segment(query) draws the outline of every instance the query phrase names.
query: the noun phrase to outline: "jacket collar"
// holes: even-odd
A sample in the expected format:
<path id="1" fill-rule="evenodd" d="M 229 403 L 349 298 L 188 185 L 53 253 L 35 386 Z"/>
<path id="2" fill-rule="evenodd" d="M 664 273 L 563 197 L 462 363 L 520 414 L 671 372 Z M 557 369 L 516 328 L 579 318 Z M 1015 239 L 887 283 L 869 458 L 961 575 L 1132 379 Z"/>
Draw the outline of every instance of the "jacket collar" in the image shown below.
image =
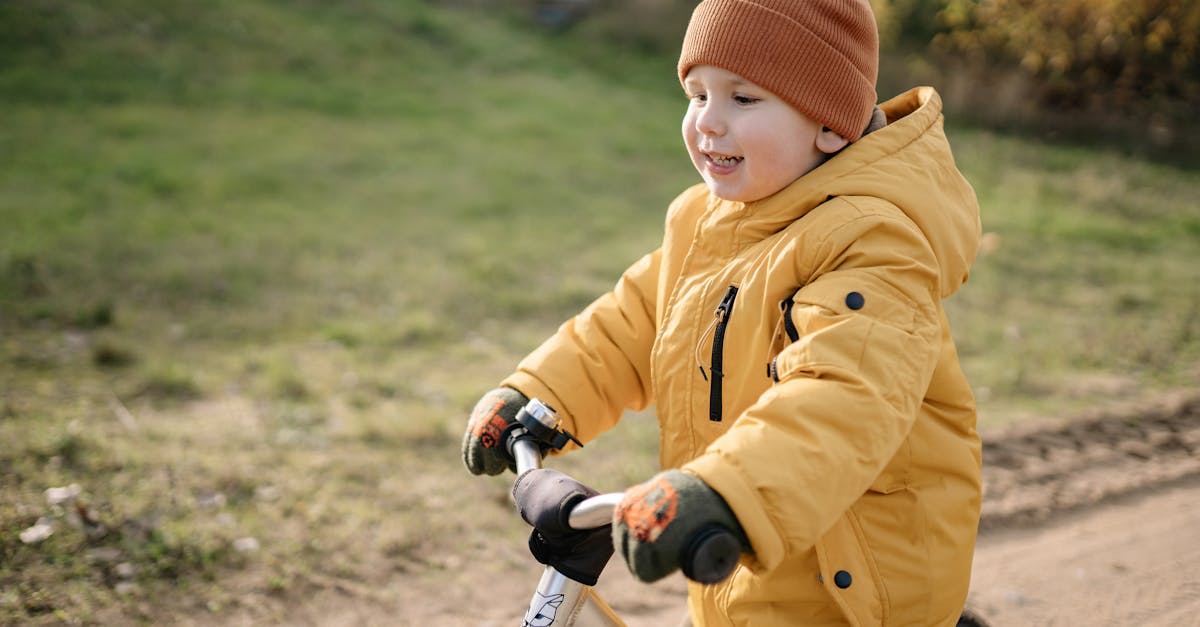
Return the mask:
<path id="1" fill-rule="evenodd" d="M 709 195 L 708 204 L 710 224 L 736 223 L 737 247 L 753 243 L 780 231 L 831 198 L 839 196 L 865 196 L 881 198 L 900 208 L 925 234 L 939 259 L 943 296 L 955 291 L 964 281 L 977 250 L 980 227 L 978 205 L 973 190 L 958 171 L 943 130 L 942 103 L 934 88 L 919 86 L 880 105 L 889 124 L 865 136 L 772 196 L 749 203 L 723 200 Z"/>

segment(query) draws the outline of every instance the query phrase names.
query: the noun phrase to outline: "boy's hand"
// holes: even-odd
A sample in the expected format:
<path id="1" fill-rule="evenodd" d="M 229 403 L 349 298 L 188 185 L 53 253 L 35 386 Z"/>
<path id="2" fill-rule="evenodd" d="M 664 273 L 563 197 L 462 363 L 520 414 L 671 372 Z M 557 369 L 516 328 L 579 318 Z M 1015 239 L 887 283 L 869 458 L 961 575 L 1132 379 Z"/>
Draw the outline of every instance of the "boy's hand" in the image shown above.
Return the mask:
<path id="1" fill-rule="evenodd" d="M 514 422 L 518 411 L 524 407 L 529 399 L 513 388 L 501 387 L 486 393 L 478 402 L 473 410 L 463 438 L 462 449 L 463 461 L 472 474 L 498 475 L 507 468 L 515 472 L 516 464 L 507 451 L 501 438 L 505 427 Z"/>
<path id="2" fill-rule="evenodd" d="M 652 582 L 663 578 L 682 566 L 687 577 L 706 583 L 717 583 L 704 576 L 689 572 L 686 563 L 698 544 L 716 529 L 732 533 L 742 552 L 749 551 L 749 542 L 735 516 L 723 499 L 700 478 L 679 470 L 670 470 L 661 473 L 645 483 L 629 488 L 614 513 L 613 538 L 615 550 L 623 556 L 633 576 L 644 582 Z M 736 560 L 737 554 L 733 552 L 729 559 Z"/>

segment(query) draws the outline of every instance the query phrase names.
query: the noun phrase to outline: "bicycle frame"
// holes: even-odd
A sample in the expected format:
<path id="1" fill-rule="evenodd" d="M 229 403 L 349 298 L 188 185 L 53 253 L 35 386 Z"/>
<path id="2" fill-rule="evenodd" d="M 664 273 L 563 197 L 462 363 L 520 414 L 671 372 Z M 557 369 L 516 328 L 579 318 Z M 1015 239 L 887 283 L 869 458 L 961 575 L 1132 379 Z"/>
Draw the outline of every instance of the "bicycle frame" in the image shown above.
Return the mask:
<path id="1" fill-rule="evenodd" d="M 546 566 L 538 584 L 524 618 L 523 627 L 626 627 L 624 623 L 592 587 L 571 579 L 550 566 Z M 572 510 L 568 522 L 573 529 L 584 529 L 599 527 L 611 522 L 613 510 L 623 495 L 619 493 L 610 493 L 596 496 L 583 501 Z M 542 467 L 542 457 L 538 445 L 528 439 L 519 438 L 512 444 L 512 452 L 517 464 L 517 477 L 527 471 Z"/>
<path id="2" fill-rule="evenodd" d="M 624 623 L 598 594 L 593 588 L 572 580 L 558 572 L 553 567 L 547 566 L 541 578 L 524 618 L 523 627 L 556 627 L 560 626 L 583 627 L 626 627 Z"/>

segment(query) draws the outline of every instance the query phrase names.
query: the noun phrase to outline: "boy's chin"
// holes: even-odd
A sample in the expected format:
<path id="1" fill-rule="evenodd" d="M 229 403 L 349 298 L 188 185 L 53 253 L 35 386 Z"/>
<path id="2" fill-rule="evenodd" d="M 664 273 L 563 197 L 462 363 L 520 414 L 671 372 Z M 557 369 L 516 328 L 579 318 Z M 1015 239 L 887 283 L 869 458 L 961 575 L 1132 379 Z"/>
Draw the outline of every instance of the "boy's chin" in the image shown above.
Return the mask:
<path id="1" fill-rule="evenodd" d="M 706 184 L 710 192 L 710 194 L 724 201 L 750 203 L 768 197 L 775 192 L 764 193 L 738 188 L 732 188 L 726 185 L 716 184 L 710 181 L 706 180 Z"/>

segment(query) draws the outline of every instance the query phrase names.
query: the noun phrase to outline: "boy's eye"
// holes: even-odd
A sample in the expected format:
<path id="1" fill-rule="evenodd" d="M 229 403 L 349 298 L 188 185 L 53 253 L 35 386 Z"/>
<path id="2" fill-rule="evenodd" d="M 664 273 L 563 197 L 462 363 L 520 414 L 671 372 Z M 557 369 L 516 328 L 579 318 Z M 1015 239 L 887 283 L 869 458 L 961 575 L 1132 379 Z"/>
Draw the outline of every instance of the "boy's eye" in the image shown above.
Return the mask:
<path id="1" fill-rule="evenodd" d="M 735 95 L 733 98 L 736 103 L 740 105 L 746 105 L 753 104 L 759 101 L 760 99 L 752 96 L 740 95 Z"/>
<path id="2" fill-rule="evenodd" d="M 706 102 L 707 98 L 707 95 L 703 93 L 697 93 L 690 96 L 690 99 L 696 102 L 701 103 Z"/>

